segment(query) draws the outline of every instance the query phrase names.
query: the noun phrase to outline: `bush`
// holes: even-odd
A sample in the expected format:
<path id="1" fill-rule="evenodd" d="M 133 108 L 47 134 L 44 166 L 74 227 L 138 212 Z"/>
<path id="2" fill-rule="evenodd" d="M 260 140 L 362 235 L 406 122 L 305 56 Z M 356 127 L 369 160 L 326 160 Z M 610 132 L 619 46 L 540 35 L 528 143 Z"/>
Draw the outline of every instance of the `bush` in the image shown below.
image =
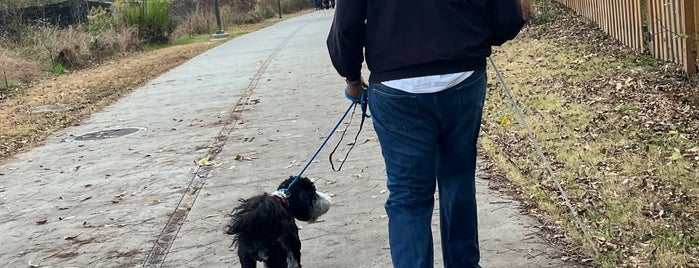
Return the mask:
<path id="1" fill-rule="evenodd" d="M 107 10 L 103 8 L 99 7 L 97 8 L 92 8 L 87 16 L 88 22 L 85 26 L 85 30 L 92 33 L 98 34 L 101 32 L 112 30 L 118 26 L 117 21 L 111 13 Z"/>
<path id="2" fill-rule="evenodd" d="M 144 42 L 160 44 L 168 42 L 174 27 L 170 12 L 171 3 L 167 0 L 145 0 L 142 2 L 130 2 L 118 1 L 114 3 L 115 10 L 123 23 L 128 27 L 137 27 L 139 36 Z"/>

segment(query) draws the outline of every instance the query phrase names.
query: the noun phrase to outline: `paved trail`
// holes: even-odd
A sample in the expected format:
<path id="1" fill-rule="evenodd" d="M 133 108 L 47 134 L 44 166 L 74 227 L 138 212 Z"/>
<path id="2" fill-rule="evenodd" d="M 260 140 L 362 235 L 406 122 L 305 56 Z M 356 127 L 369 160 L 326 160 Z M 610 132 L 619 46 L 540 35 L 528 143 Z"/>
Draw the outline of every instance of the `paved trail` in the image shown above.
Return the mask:
<path id="1" fill-rule="evenodd" d="M 332 11 L 321 11 L 294 18 L 232 40 L 201 55 L 156 79 L 76 126 L 56 133 L 45 144 L 0 166 L 0 240 L 4 244 L 0 252 L 0 267 L 25 267 L 29 264 L 39 267 L 237 267 L 237 259 L 230 247 L 231 239 L 222 233 L 225 216 L 236 204 L 236 199 L 274 190 L 281 180 L 299 171 L 349 104 L 340 94 L 344 81 L 337 76 L 327 55 L 324 42 L 332 19 Z M 334 206 L 321 222 L 313 224 L 300 223 L 303 243 L 302 259 L 305 267 L 390 267 L 384 203 L 386 197 L 384 171 L 378 143 L 368 120 L 358 143 L 341 172 L 332 172 L 327 159 L 330 148 L 326 148 L 305 175 L 314 178 L 320 190 L 334 195 Z M 555 252 L 537 236 L 536 222 L 516 211 L 517 204 L 487 189 L 486 182 L 478 179 L 478 189 L 483 267 L 564 267 L 554 256 Z M 82 134 L 132 127 L 135 133 L 104 133 L 95 139 L 84 140 Z M 343 157 L 349 140 L 356 133 L 359 118 L 355 117 L 337 156 Z M 210 155 L 212 166 L 198 166 L 194 161 Z M 436 267 L 441 267 L 441 257 L 437 254 Z M 330 142 L 332 147 L 340 135 L 335 135 Z"/>

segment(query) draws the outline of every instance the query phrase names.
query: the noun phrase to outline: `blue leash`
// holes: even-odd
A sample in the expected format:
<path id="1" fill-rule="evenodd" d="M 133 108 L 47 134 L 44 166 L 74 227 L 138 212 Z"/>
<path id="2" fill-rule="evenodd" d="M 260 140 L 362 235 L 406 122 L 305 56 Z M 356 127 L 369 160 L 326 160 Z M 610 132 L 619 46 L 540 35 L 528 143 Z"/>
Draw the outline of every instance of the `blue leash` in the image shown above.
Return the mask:
<path id="1" fill-rule="evenodd" d="M 350 149 L 350 152 L 356 142 L 358 136 L 361 131 L 365 118 L 370 117 L 367 113 L 367 107 L 368 101 L 366 89 L 365 87 L 362 91 L 362 94 L 359 100 L 349 98 L 352 102 L 332 130 L 327 136 L 311 158 L 307 162 L 299 173 L 289 185 L 286 189 L 279 190 L 283 195 L 288 195 L 288 191 L 298 180 L 307 169 L 317 156 L 322 149 L 327 143 L 331 137 L 337 130 L 339 126 L 344 120 L 352 108 L 356 109 L 356 105 L 360 105 L 362 110 L 362 119 L 360 125 L 360 129 L 355 137 L 355 141 Z M 339 169 L 335 170 L 335 169 L 332 163 L 332 159 L 330 159 L 331 165 L 334 171 L 339 171 Z M 342 140 L 341 138 L 335 148 L 336 150 Z M 349 150 L 346 154 L 349 155 Z M 332 158 L 332 152 L 330 156 Z M 333 154 L 335 151 L 333 149 Z M 344 132 L 343 135 L 344 138 Z"/>

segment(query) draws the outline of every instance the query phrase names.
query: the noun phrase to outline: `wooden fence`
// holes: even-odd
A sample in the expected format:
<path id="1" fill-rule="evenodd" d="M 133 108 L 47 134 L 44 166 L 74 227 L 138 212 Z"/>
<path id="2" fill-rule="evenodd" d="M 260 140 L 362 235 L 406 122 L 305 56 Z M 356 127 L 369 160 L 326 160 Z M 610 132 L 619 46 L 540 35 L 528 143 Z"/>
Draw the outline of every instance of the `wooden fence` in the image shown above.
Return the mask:
<path id="1" fill-rule="evenodd" d="M 557 0 L 579 14 L 593 21 L 604 31 L 624 44 L 639 52 L 648 52 L 657 58 L 682 65 L 689 74 L 697 74 L 697 19 L 699 12 L 699 0 Z"/>

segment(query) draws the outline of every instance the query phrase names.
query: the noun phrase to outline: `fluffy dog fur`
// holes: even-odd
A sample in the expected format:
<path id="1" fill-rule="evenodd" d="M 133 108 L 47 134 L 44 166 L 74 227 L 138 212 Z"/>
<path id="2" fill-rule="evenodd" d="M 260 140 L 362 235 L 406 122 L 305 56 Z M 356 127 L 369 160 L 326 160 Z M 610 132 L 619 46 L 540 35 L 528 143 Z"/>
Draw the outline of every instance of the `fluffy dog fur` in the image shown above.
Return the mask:
<path id="1" fill-rule="evenodd" d="M 233 245 L 237 245 L 240 263 L 242 268 L 255 268 L 257 261 L 263 261 L 266 268 L 276 268 L 301 267 L 300 258 L 301 243 L 298 234 L 298 228 L 294 219 L 302 221 L 314 222 L 320 216 L 326 213 L 330 206 L 330 196 L 316 191 L 315 185 L 308 178 L 302 177 L 289 189 L 286 197 L 276 192 L 272 194 L 265 193 L 246 199 L 240 199 L 240 205 L 231 212 L 231 218 L 226 227 L 225 233 L 234 236 Z M 286 189 L 295 177 L 291 177 L 279 185 L 277 190 Z"/>

